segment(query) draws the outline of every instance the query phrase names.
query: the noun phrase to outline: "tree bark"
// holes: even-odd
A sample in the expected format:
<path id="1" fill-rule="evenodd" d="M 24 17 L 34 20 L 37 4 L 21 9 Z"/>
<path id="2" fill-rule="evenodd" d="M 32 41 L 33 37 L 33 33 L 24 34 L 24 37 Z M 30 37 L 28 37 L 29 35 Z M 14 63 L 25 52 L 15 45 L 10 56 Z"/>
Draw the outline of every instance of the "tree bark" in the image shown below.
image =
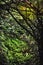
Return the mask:
<path id="1" fill-rule="evenodd" d="M 39 48 L 39 53 L 40 61 L 40 65 L 43 65 L 43 40 L 39 40 L 39 44 L 38 42 Z"/>
<path id="2" fill-rule="evenodd" d="M 39 53 L 40 61 L 40 65 L 43 65 L 43 27 L 42 20 L 40 21 L 41 23 L 40 29 L 41 28 L 39 32 L 40 34 L 40 39 L 38 41 Z"/>

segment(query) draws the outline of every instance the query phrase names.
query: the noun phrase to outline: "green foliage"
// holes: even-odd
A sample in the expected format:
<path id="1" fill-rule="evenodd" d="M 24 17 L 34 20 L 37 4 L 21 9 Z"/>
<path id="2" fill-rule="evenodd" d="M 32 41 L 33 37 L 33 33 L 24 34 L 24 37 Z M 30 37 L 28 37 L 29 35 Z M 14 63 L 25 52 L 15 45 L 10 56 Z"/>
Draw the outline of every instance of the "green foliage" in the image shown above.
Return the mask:
<path id="1" fill-rule="evenodd" d="M 33 38 L 34 36 L 35 37 L 34 35 L 36 34 L 37 37 L 37 28 L 36 30 L 37 25 L 36 20 L 37 22 L 36 18 L 36 14 L 37 12 L 33 10 L 35 9 L 28 6 L 25 7 L 24 4 L 28 5 L 24 2 L 22 2 L 18 4 L 13 4 L 15 3 L 11 4 L 12 8 L 8 8 L 11 9 L 8 11 L 12 12 L 10 14 L 7 10 L 6 12 L 6 9 L 4 10 L 0 10 L 0 56 L 1 56 L 0 60 L 2 60 L 1 63 L 5 58 L 5 62 L 2 63 L 5 63 L 7 61 L 8 64 L 6 65 L 18 65 L 22 63 L 27 63 L 27 60 L 29 62 L 30 61 L 31 61 L 30 64 L 28 63 L 29 65 L 33 64 L 34 65 L 38 65 L 37 64 L 36 58 L 37 59 L 38 54 L 38 50 L 37 52 L 38 48 L 37 45 Z M 31 1 L 32 1 L 32 2 L 36 7 L 37 7 L 36 4 L 38 5 L 36 1 L 29 0 Z M 0 2 L 0 7 L 2 3 L 2 5 L 6 3 L 1 1 Z M 10 0 L 6 1 L 8 0 L 5 1 L 8 3 L 12 0 Z M 33 36 L 33 37 L 31 36 L 30 37 L 29 31 Z M 14 8 L 12 7 L 15 7 L 19 10 L 17 10 Z M 8 4 L 7 7 L 9 7 Z M 19 24 L 17 22 L 18 20 Z M 35 60 L 36 62 L 36 64 L 35 64 Z M 5 6 L 3 7 L 6 8 Z M 3 58 L 1 57 L 4 56 Z M 16 21 L 15 19 L 16 17 Z M 35 23 L 34 21 L 35 19 Z M 34 3 L 33 3 L 34 2 L 36 3 Z"/>
<path id="2" fill-rule="evenodd" d="M 31 58 L 32 56 L 32 55 L 27 53 L 27 51 L 24 55 L 22 52 L 23 49 L 23 51 L 27 49 L 28 47 L 26 43 L 20 40 L 16 39 L 7 38 L 6 36 L 6 39 L 4 35 L 0 37 L 2 38 L 0 39 L 4 42 L 1 42 L 1 46 L 3 51 L 2 53 L 4 54 L 8 61 L 9 59 L 9 63 L 11 60 L 13 63 L 13 59 L 15 63 L 16 61 L 20 62 L 24 62 L 26 60 Z"/>

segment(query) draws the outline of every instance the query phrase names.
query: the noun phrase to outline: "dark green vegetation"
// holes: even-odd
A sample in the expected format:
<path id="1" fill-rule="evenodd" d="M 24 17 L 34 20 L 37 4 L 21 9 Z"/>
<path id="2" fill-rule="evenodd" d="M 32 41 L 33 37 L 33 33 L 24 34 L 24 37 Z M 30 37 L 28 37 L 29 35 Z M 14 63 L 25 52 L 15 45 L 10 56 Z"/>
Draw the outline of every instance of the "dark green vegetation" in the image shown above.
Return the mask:
<path id="1" fill-rule="evenodd" d="M 39 1 L 35 0 L 19 0 L 21 1 L 17 0 L 0 0 L 0 65 L 43 65 L 43 1 L 41 0 L 37 0 Z"/>
<path id="2" fill-rule="evenodd" d="M 24 64 L 24 65 L 28 63 L 29 64 L 33 64 L 31 63 L 35 64 L 33 63 L 37 64 L 38 62 L 38 57 L 37 59 L 38 55 L 38 49 L 36 48 L 38 48 L 34 40 L 30 35 L 28 36 L 27 37 L 26 32 L 24 35 L 25 30 L 23 30 L 19 25 L 18 26 L 16 22 L 15 25 L 13 22 L 14 22 L 16 21 L 12 20 L 12 18 L 10 19 L 0 19 L 1 26 L 0 31 L 0 64 L 4 65 L 2 64 L 7 65 L 7 64 L 10 65 L 14 65 L 12 64 L 16 65 L 14 64 L 18 65 L 21 64 L 19 65 L 23 64 Z M 20 33 L 20 31 L 24 32 L 20 34 L 19 31 Z M 34 61 L 37 60 L 37 62 Z M 11 34 L 14 33 L 16 34 Z M 10 24 L 14 24 L 12 25 Z M 19 32 L 17 32 L 18 30 Z M 1 28 L 2 28 L 2 29 L 1 30 Z M 14 32 L 13 33 L 13 31 L 14 31 Z M 34 59 L 34 60 L 33 61 L 33 59 Z"/>

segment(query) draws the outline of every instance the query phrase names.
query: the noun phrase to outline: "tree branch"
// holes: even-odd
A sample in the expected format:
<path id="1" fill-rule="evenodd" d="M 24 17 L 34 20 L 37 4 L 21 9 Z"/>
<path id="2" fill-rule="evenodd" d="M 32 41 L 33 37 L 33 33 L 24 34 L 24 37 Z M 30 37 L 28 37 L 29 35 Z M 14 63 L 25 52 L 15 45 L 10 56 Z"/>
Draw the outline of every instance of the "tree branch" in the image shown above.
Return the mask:
<path id="1" fill-rule="evenodd" d="M 9 13 L 18 24 L 24 29 L 32 36 L 34 35 L 25 27 L 23 27 L 25 26 L 21 24 L 13 15 L 10 11 L 8 11 Z"/>

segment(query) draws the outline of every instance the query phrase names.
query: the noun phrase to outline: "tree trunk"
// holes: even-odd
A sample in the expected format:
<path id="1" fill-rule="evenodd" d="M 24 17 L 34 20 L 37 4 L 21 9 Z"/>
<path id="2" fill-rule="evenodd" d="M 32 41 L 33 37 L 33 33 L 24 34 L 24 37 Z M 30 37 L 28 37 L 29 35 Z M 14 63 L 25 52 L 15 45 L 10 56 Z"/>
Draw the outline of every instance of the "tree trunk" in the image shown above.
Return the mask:
<path id="1" fill-rule="evenodd" d="M 38 40 L 38 47 L 39 47 L 39 57 L 40 57 L 40 65 L 43 65 L 43 25 L 41 25 L 41 28 L 39 33 L 40 33 L 40 39 Z M 40 32 L 41 32 L 41 33 Z"/>
<path id="2" fill-rule="evenodd" d="M 43 40 L 39 40 L 39 44 L 38 42 L 39 46 L 39 53 L 40 61 L 40 65 L 43 65 Z"/>

